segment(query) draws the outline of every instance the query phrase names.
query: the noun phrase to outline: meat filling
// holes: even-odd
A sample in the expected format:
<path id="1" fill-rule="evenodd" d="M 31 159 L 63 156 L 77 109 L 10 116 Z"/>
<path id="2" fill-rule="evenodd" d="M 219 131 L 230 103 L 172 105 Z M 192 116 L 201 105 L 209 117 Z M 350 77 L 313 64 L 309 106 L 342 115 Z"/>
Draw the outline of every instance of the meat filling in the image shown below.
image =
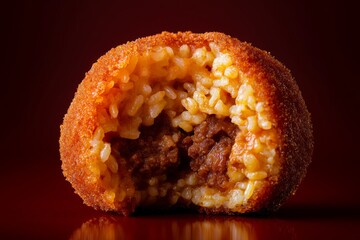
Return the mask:
<path id="1" fill-rule="evenodd" d="M 150 178 L 150 177 L 169 173 L 177 169 L 180 164 L 180 149 L 181 140 L 185 137 L 185 133 L 177 129 L 171 127 L 170 119 L 165 114 L 161 114 L 156 120 L 154 124 L 149 127 L 144 126 L 140 127 L 141 135 L 137 140 L 123 139 L 116 139 L 113 144 L 113 148 L 120 150 L 121 157 L 127 159 L 127 165 L 129 170 L 135 177 L 140 175 L 144 178 Z"/>
<path id="2" fill-rule="evenodd" d="M 153 176 L 166 175 L 169 181 L 175 181 L 183 175 L 191 171 L 196 173 L 200 180 L 210 186 L 220 189 L 224 189 L 228 180 L 226 173 L 227 169 L 227 163 L 234 140 L 239 130 L 237 126 L 232 123 L 229 118 L 219 119 L 212 115 L 208 116 L 206 120 L 194 128 L 193 133 L 187 133 L 178 128 L 173 128 L 166 114 L 161 114 L 152 126 L 148 127 L 143 126 L 140 130 L 141 132 L 140 138 L 135 140 L 123 139 L 119 139 L 112 141 L 113 148 L 120 150 L 121 157 L 126 159 L 129 171 L 132 173 L 136 185 L 140 188 L 145 187 L 147 180 Z"/>
<path id="3" fill-rule="evenodd" d="M 197 172 L 199 178 L 205 180 L 208 186 L 223 189 L 228 181 L 228 178 L 226 174 L 227 170 L 227 162 L 229 158 L 234 140 L 238 132 L 238 127 L 232 123 L 229 118 L 221 119 L 217 119 L 215 116 L 211 115 L 202 123 L 194 128 L 194 135 L 186 137 L 184 141 L 189 146 L 187 151 L 190 158 L 190 166 L 192 171 Z"/>

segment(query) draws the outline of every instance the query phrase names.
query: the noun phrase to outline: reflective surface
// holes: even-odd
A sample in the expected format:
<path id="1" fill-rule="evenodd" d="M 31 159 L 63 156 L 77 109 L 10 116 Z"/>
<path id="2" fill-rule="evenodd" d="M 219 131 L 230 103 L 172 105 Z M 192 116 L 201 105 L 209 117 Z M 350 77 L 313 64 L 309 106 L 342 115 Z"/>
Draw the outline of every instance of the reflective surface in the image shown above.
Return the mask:
<path id="1" fill-rule="evenodd" d="M 71 235 L 71 239 L 85 239 L 91 236 L 95 236 L 101 239 L 117 239 L 121 238 L 132 239 L 142 239 L 146 238 L 151 239 L 222 239 L 258 239 L 254 225 L 244 219 L 218 218 L 208 218 L 208 219 L 197 216 L 179 216 L 178 218 L 170 217 L 165 220 L 160 218 L 151 218 L 129 219 L 110 217 L 104 217 L 93 219 L 85 223 Z"/>
<path id="2" fill-rule="evenodd" d="M 104 215 L 93 218 L 85 222 L 71 234 L 70 239 L 91 239 L 92 237 L 98 239 L 182 239 L 186 240 L 191 239 L 241 239 L 245 240 L 266 239 L 318 239 L 322 238 L 331 239 L 359 239 L 360 233 L 355 230 L 360 226 L 360 213 L 359 209 L 343 209 L 329 208 L 325 209 L 308 207 L 301 209 L 285 209 L 274 215 L 265 217 L 213 216 L 208 216 L 186 213 L 188 214 L 175 213 L 172 215 L 162 215 L 140 216 L 128 218 L 110 215 Z"/>
<path id="3" fill-rule="evenodd" d="M 186 240 L 191 239 L 258 239 L 254 225 L 245 219 L 224 217 L 207 217 L 195 215 L 186 215 L 170 216 L 172 215 L 159 217 L 160 216 L 127 218 L 110 216 L 104 216 L 92 219 L 82 224 L 80 228 L 74 231 L 69 239 L 86 239 L 92 236 L 102 239 L 117 239 L 121 238 L 128 239 L 182 239 Z"/>
<path id="4" fill-rule="evenodd" d="M 24 169 L 16 171 L 12 169 L 6 174 L 0 175 L 0 181 L 2 185 L 2 208 L 0 220 L 0 233 L 1 239 L 17 239 L 21 238 L 42 239 L 178 239 L 322 239 L 360 239 L 360 209 L 358 205 L 340 203 L 342 204 L 318 204 L 314 203 L 310 204 L 305 201 L 309 193 L 300 188 L 297 195 L 293 198 L 276 213 L 269 215 L 225 216 L 219 215 L 205 215 L 189 211 L 179 210 L 168 212 L 139 212 L 130 217 L 125 217 L 115 214 L 96 211 L 82 204 L 81 200 L 73 191 L 57 168 L 48 167 L 39 169 L 42 174 L 34 174 Z"/>

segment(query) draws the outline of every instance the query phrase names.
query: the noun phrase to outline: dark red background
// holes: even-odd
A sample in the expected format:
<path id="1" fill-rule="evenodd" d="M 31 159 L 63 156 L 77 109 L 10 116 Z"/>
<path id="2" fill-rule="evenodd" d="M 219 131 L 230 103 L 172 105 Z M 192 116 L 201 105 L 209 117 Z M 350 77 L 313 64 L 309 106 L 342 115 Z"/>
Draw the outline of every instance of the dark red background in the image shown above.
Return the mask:
<path id="1" fill-rule="evenodd" d="M 259 237 L 299 239 L 313 237 L 340 237 L 344 234 L 350 238 L 359 238 L 360 214 L 359 171 L 360 167 L 359 114 L 360 109 L 358 40 L 355 35 L 359 30 L 359 22 L 355 6 L 344 1 L 220 1 L 216 3 L 192 1 L 112 1 L 30 1 L 14 2 L 1 7 L 1 115 L 1 149 L 2 155 L 0 163 L 0 237 L 68 238 L 87 220 L 105 215 L 85 206 L 62 176 L 58 149 L 59 127 L 78 85 L 93 62 L 111 48 L 131 40 L 163 31 L 183 31 L 190 30 L 194 32 L 220 31 L 268 51 L 287 66 L 292 72 L 302 92 L 312 117 L 315 139 L 315 150 L 308 174 L 295 196 L 276 214 L 267 218 L 239 217 L 234 220 L 251 226 L 252 233 Z M 163 234 L 159 238 L 172 238 L 171 226 L 176 225 L 181 230 L 194 223 L 214 222 L 224 230 L 225 238 L 229 219 L 222 217 L 203 218 L 197 214 L 178 214 L 174 215 L 138 216 L 127 220 L 115 215 L 116 225 L 124 228 L 123 237 L 133 239 L 142 235 L 136 233 L 136 226 L 143 226 L 143 234 L 148 237 L 161 230 Z M 152 224 L 163 225 L 167 230 L 158 229 Z"/>

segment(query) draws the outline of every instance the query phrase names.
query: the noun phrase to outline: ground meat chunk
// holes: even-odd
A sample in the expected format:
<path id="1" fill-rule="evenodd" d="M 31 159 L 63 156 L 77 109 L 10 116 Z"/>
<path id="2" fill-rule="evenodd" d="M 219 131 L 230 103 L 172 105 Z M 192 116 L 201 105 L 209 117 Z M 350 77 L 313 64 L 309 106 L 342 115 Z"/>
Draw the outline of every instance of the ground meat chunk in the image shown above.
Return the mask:
<path id="1" fill-rule="evenodd" d="M 170 121 L 166 115 L 163 114 L 157 118 L 155 123 L 149 127 L 142 126 L 140 130 L 141 134 L 139 138 L 135 140 L 121 139 L 116 140 L 116 143 L 112 144 L 115 148 L 120 150 L 122 157 L 126 159 L 129 171 L 136 175 L 140 174 L 144 179 L 156 175 L 165 174 L 174 170 L 180 165 L 180 155 L 178 146 L 185 135 L 179 130 L 172 127 Z"/>
<path id="2" fill-rule="evenodd" d="M 195 127 L 193 133 L 186 133 L 178 128 L 173 128 L 169 119 L 165 114 L 161 114 L 152 126 L 148 127 L 143 126 L 140 130 L 141 134 L 139 138 L 135 140 L 123 139 L 116 139 L 112 144 L 113 148 L 119 152 L 122 158 L 126 159 L 127 167 L 134 177 L 138 186 L 143 186 L 150 177 L 165 174 L 168 176 L 168 180 L 176 180 L 183 175 L 191 171 L 195 172 L 208 186 L 223 189 L 228 181 L 226 173 L 227 169 L 227 163 L 234 140 L 239 130 L 237 126 L 231 123 L 229 118 L 219 119 L 212 115 L 208 116 L 205 121 Z"/>
<path id="3" fill-rule="evenodd" d="M 184 138 L 183 144 L 188 147 L 188 155 L 190 159 L 190 166 L 192 171 L 196 172 L 198 176 L 206 182 L 208 186 L 215 187 L 220 189 L 224 188 L 228 180 L 226 173 L 227 169 L 227 163 L 234 140 L 239 130 L 237 126 L 231 123 L 229 118 L 219 119 L 212 115 L 211 115 L 202 123 L 194 128 L 194 135 Z"/>

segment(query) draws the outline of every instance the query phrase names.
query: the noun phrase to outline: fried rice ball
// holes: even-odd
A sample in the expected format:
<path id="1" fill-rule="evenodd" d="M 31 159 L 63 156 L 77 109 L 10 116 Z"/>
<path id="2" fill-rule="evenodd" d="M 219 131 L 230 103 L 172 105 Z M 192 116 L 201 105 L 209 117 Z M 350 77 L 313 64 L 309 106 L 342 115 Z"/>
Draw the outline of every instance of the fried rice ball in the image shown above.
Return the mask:
<path id="1" fill-rule="evenodd" d="M 287 68 L 268 53 L 217 31 L 199 34 L 189 32 L 163 33 L 138 39 L 111 49 L 94 64 L 79 86 L 61 127 L 60 148 L 63 174 L 87 205 L 106 211 L 113 211 L 128 216 L 138 209 L 164 209 L 178 206 L 197 209 L 202 212 L 231 214 L 275 211 L 295 192 L 306 173 L 313 150 L 313 139 L 310 115 L 296 83 Z"/>

